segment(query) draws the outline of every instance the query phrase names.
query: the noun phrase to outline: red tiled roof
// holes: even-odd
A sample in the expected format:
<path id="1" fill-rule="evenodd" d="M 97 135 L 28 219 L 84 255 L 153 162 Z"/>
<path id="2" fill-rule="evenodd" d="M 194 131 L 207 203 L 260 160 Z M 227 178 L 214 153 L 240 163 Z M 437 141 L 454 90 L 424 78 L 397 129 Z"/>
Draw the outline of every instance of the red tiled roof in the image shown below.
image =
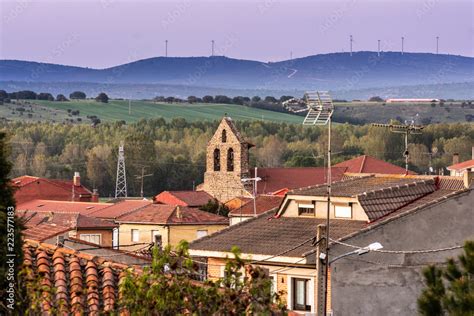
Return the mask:
<path id="1" fill-rule="evenodd" d="M 451 171 L 461 171 L 470 168 L 474 168 L 474 159 L 470 160 L 468 160 L 463 162 L 452 165 L 448 167 L 446 168 Z"/>
<path id="2" fill-rule="evenodd" d="M 57 212 L 47 212 L 25 211 L 17 211 L 18 216 L 25 218 L 25 224 L 28 228 L 32 228 L 39 225 L 44 224 L 52 224 L 71 228 L 88 229 L 86 228 L 101 229 L 111 229 L 118 226 L 110 221 L 97 218 L 86 216 L 79 213 L 75 213 L 69 212 L 65 213 Z"/>
<path id="3" fill-rule="evenodd" d="M 87 215 L 98 210 L 106 208 L 111 205 L 107 203 L 77 202 L 62 201 L 46 200 L 32 200 L 20 204 L 17 206 L 17 210 L 25 210 L 41 212 L 63 212 L 79 213 L 85 215 Z"/>
<path id="4" fill-rule="evenodd" d="M 197 207 L 207 204 L 206 203 L 214 198 L 205 191 L 164 191 L 154 197 L 155 202 L 163 204 Z"/>
<path id="5" fill-rule="evenodd" d="M 61 188 L 72 192 L 73 182 L 72 180 L 51 179 L 36 177 L 26 175 L 15 178 L 12 180 L 13 186 L 20 188 L 35 182 L 36 181 L 45 181 L 53 184 Z M 90 195 L 93 193 L 82 185 L 74 186 L 75 193 L 81 195 Z"/>
<path id="6" fill-rule="evenodd" d="M 266 212 L 279 206 L 284 197 L 281 196 L 269 195 L 258 195 L 255 200 L 255 206 L 256 216 Z M 252 198 L 251 200 L 246 203 L 241 207 L 233 210 L 229 212 L 229 216 L 237 217 L 242 215 L 243 216 L 254 216 L 254 202 Z"/>
<path id="7" fill-rule="evenodd" d="M 257 168 L 257 176 L 263 179 L 257 183 L 257 188 L 258 194 L 271 194 L 274 192 L 285 188 L 290 189 L 294 189 L 314 185 L 322 184 L 326 182 L 326 176 L 327 168 L 321 167 L 309 167 L 305 168 Z M 335 181 L 341 180 L 345 171 L 346 171 L 346 167 L 332 167 L 332 180 Z M 251 171 L 251 176 L 254 177 L 255 171 L 253 168 Z"/>
<path id="8" fill-rule="evenodd" d="M 405 174 L 405 169 L 401 167 L 395 165 L 375 158 L 367 155 L 363 155 L 340 163 L 334 165 L 334 167 L 343 167 L 347 168 L 346 172 L 351 173 L 370 173 L 393 174 Z M 409 174 L 416 174 L 415 172 L 409 171 Z"/>
<path id="9" fill-rule="evenodd" d="M 159 204 L 151 204 L 135 211 L 124 215 L 118 218 L 117 221 L 121 223 L 144 223 L 169 225 L 180 224 L 220 224 L 224 225 L 228 224 L 228 218 L 193 208 L 180 206 Z"/>
<path id="10" fill-rule="evenodd" d="M 69 231 L 73 229 L 72 227 L 68 227 L 51 223 L 39 223 L 38 225 L 32 226 L 26 225 L 26 229 L 23 232 L 25 238 L 39 241 L 41 242 L 48 239 L 58 235 Z"/>
<path id="11" fill-rule="evenodd" d="M 26 240 L 23 248 L 24 252 L 24 258 L 23 267 L 29 271 L 32 278 L 27 280 L 37 279 L 33 277 L 39 275 L 42 287 L 46 292 L 53 293 L 51 298 L 47 295 L 42 295 L 40 304 L 43 314 L 50 314 L 52 309 L 57 309 L 57 313 L 63 315 L 95 315 L 117 311 L 117 301 L 119 296 L 118 285 L 121 279 L 125 276 L 124 272 L 129 266 L 99 257 L 64 248 L 60 248 L 52 245 Z M 135 267 L 137 272 L 141 272 L 140 267 Z"/>
<path id="12" fill-rule="evenodd" d="M 101 218 L 106 218 L 113 219 L 148 205 L 152 204 L 152 201 L 148 200 L 121 200 L 116 203 L 105 203 L 109 205 L 104 208 L 99 209 L 88 214 L 90 216 Z"/>

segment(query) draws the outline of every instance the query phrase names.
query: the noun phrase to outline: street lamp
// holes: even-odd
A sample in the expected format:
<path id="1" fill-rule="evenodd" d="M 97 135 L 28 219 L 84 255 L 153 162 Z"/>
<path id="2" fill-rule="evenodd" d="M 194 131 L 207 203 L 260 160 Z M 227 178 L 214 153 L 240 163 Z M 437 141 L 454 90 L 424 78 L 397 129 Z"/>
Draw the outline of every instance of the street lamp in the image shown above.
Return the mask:
<path id="1" fill-rule="evenodd" d="M 375 251 L 379 250 L 383 248 L 382 244 L 378 242 L 375 242 L 365 247 L 359 248 L 355 250 L 338 256 L 329 261 L 329 265 L 338 260 L 345 257 L 356 254 L 358 255 L 362 255 L 367 253 L 371 251 Z"/>

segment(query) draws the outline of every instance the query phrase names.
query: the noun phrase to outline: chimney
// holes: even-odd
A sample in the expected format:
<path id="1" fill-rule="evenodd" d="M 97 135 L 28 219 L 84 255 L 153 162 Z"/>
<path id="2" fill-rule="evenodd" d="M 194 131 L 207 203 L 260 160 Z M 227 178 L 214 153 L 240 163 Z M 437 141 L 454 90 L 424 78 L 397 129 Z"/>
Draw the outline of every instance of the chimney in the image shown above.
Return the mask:
<path id="1" fill-rule="evenodd" d="M 92 197 L 91 198 L 91 202 L 95 202 L 95 203 L 99 202 L 99 194 L 97 189 L 93 189 Z"/>
<path id="2" fill-rule="evenodd" d="M 453 165 L 456 164 L 460 163 L 459 162 L 459 155 L 458 153 L 454 153 L 453 155 L 452 162 Z"/>
<path id="3" fill-rule="evenodd" d="M 474 171 L 467 169 L 466 169 L 463 174 L 463 179 L 465 188 L 470 188 L 474 181 Z"/>
<path id="4" fill-rule="evenodd" d="M 80 173 L 78 172 L 74 172 L 73 182 L 74 186 L 78 187 L 78 186 L 82 185 L 80 183 Z"/>
<path id="5" fill-rule="evenodd" d="M 182 214 L 180 208 L 180 206 L 177 206 L 176 209 L 176 216 L 178 219 L 182 219 Z"/>

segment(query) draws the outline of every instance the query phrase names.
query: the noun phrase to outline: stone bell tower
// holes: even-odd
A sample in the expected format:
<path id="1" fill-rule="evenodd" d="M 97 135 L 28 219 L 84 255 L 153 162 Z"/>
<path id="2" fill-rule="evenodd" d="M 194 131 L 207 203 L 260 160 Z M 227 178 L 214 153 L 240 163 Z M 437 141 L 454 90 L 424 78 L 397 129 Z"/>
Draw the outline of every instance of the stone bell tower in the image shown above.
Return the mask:
<path id="1" fill-rule="evenodd" d="M 225 116 L 220 123 L 215 133 L 207 145 L 206 166 L 206 171 L 204 177 L 204 182 L 199 189 L 207 192 L 223 203 L 235 197 L 249 195 L 241 179 L 249 176 L 249 149 L 253 146 L 244 140 L 230 117 Z"/>

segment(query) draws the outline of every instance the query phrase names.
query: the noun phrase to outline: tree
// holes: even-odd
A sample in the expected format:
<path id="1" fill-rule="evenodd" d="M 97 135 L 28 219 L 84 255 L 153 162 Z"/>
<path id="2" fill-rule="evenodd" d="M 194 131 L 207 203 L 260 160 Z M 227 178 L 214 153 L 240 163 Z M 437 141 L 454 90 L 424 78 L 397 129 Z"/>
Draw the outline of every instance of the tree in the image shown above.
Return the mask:
<path id="1" fill-rule="evenodd" d="M 58 94 L 56 98 L 56 101 L 61 102 L 65 102 L 70 101 L 62 94 Z"/>
<path id="2" fill-rule="evenodd" d="M 0 307 L 1 314 L 9 314 L 13 310 L 6 310 L 6 306 L 12 302 L 24 303 L 19 297 L 22 293 L 17 276 L 19 268 L 23 261 L 22 244 L 22 239 L 23 223 L 15 214 L 15 203 L 11 181 L 9 177 L 11 170 L 11 163 L 7 160 L 10 154 L 10 150 L 7 146 L 5 133 L 0 132 L 0 237 L 0 256 L 3 261 L 0 267 L 0 295 L 2 298 L 2 303 Z M 14 254 L 14 257 L 7 257 L 7 254 Z M 12 263 L 10 264 L 8 258 L 12 258 Z M 13 269 L 12 274 L 8 273 L 10 269 Z M 13 239 L 13 244 L 8 243 Z M 13 288 L 9 285 L 13 283 Z"/>
<path id="3" fill-rule="evenodd" d="M 213 96 L 207 95 L 202 98 L 202 99 L 204 103 L 213 103 L 214 101 L 214 100 Z"/>
<path id="4" fill-rule="evenodd" d="M 199 208 L 200 210 L 219 215 L 227 217 L 230 210 L 227 206 L 221 203 L 216 199 L 209 199 L 207 203 L 203 205 Z"/>
<path id="5" fill-rule="evenodd" d="M 0 100 L 3 100 L 8 98 L 8 93 L 4 90 L 0 90 Z"/>
<path id="6" fill-rule="evenodd" d="M 97 102 L 108 103 L 109 97 L 103 92 L 101 92 L 95 99 Z"/>
<path id="7" fill-rule="evenodd" d="M 192 104 L 197 102 L 197 97 L 195 96 L 188 96 L 187 100 L 188 102 L 188 103 Z"/>
<path id="8" fill-rule="evenodd" d="M 474 241 L 466 241 L 464 248 L 464 253 L 458 257 L 458 262 L 451 258 L 447 260 L 447 266 L 440 268 L 432 265 L 423 270 L 423 274 L 426 285 L 417 301 L 418 305 L 418 310 L 421 315 L 437 316 L 448 315 L 474 315 Z"/>
<path id="9" fill-rule="evenodd" d="M 367 101 L 374 102 L 384 102 L 384 98 L 383 100 L 382 98 L 378 96 L 374 96 L 372 97 Z"/>
<path id="10" fill-rule="evenodd" d="M 40 93 L 37 95 L 37 99 L 40 100 L 54 101 L 54 98 L 52 94 L 50 93 Z"/>
<path id="11" fill-rule="evenodd" d="M 270 103 L 276 103 L 278 102 L 276 98 L 272 96 L 266 96 L 264 100 L 265 102 Z"/>
<path id="12" fill-rule="evenodd" d="M 84 92 L 80 91 L 75 91 L 69 95 L 70 99 L 86 99 L 86 94 Z"/>
<path id="13" fill-rule="evenodd" d="M 37 98 L 37 94 L 33 91 L 27 90 L 22 90 L 24 91 L 13 92 L 8 94 L 8 97 L 11 99 L 25 99 L 32 100 Z"/>
<path id="14" fill-rule="evenodd" d="M 260 102 L 261 100 L 262 99 L 258 96 L 253 96 L 255 97 L 252 97 L 251 101 L 254 102 Z"/>
<path id="15" fill-rule="evenodd" d="M 121 296 L 119 303 L 120 307 L 126 310 L 132 315 L 272 315 L 285 314 L 285 307 L 281 301 L 279 293 L 272 294 L 271 287 L 271 280 L 263 269 L 257 266 L 247 265 L 240 257 L 240 253 L 237 248 L 232 249 L 235 259 L 228 259 L 224 271 L 224 277 L 217 281 L 206 281 L 201 285 L 191 279 L 200 275 L 198 270 L 199 266 L 189 255 L 187 242 L 182 241 L 174 252 L 169 245 L 161 252 L 157 247 L 153 247 L 153 259 L 151 267 L 146 267 L 142 273 L 135 273 L 129 270 L 127 274 L 122 281 L 119 289 Z"/>
<path id="16" fill-rule="evenodd" d="M 231 103 L 231 99 L 228 97 L 224 95 L 216 95 L 214 99 L 215 104 L 216 103 L 229 104 Z"/>

